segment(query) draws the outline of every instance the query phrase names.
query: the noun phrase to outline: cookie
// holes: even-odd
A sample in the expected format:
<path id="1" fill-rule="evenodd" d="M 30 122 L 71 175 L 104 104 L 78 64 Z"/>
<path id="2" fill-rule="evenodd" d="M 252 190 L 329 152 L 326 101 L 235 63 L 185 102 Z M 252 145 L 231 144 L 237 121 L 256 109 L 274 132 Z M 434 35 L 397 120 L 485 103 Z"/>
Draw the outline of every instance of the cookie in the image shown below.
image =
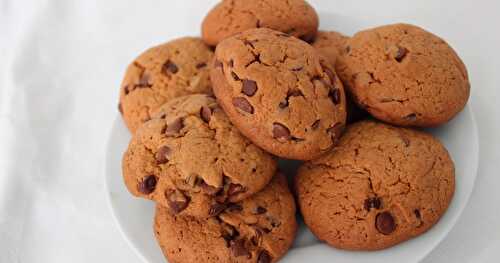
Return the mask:
<path id="1" fill-rule="evenodd" d="M 213 56 L 213 52 L 198 38 L 186 37 L 171 41 L 165 44 L 160 45 L 147 50 L 134 60 L 128 67 L 121 85 L 119 109 L 127 126 L 132 133 L 144 122 L 150 119 L 160 106 L 166 102 L 174 98 L 186 95 L 200 93 L 211 94 L 208 65 Z"/>
<path id="2" fill-rule="evenodd" d="M 439 141 L 430 135 L 419 131 L 396 127 L 372 121 L 363 121 L 349 126 L 335 149 L 318 159 L 304 164 L 299 169 L 295 182 L 299 206 L 306 224 L 318 238 L 337 248 L 356 250 L 374 250 L 386 248 L 422 234 L 435 225 L 447 209 L 453 196 L 455 187 L 454 165 L 447 151 Z"/>
<path id="3" fill-rule="evenodd" d="M 289 191 L 286 180 L 283 175 L 277 175 L 266 188 L 253 196 L 240 202 L 227 204 L 216 217 L 205 220 L 189 216 L 171 215 L 167 208 L 157 205 L 154 228 L 157 240 L 166 258 L 171 262 L 196 263 L 200 262 L 209 263 L 239 263 L 250 262 L 264 263 L 277 262 L 286 252 L 292 244 L 296 233 L 297 225 L 295 217 L 295 205 L 293 197 Z"/>
<path id="4" fill-rule="evenodd" d="M 336 67 L 339 74 L 358 104 L 379 120 L 396 125 L 425 127 L 436 126 L 447 122 L 463 109 L 469 97 L 470 87 L 466 68 L 461 60 L 452 48 L 442 39 L 416 26 L 404 24 L 393 24 L 359 32 L 348 40 L 348 52 L 338 60 Z"/>
<path id="5" fill-rule="evenodd" d="M 230 122 L 225 114 L 217 104 L 214 98 L 200 94 L 176 98 L 162 106 L 158 114 L 139 128 L 133 137 L 123 158 L 123 174 L 125 183 L 129 191 L 136 196 L 153 200 L 170 209 L 172 214 L 187 214 L 202 218 L 212 216 L 218 212 L 221 205 L 229 201 L 239 201 L 250 196 L 264 188 L 274 175 L 277 165 L 275 158 L 254 145 L 244 137 L 239 132 Z"/>
<path id="6" fill-rule="evenodd" d="M 322 55 L 328 60 L 332 66 L 335 66 L 338 57 L 344 52 L 345 52 L 347 40 L 350 38 L 338 32 L 334 31 L 319 31 L 311 45 Z"/>
<path id="7" fill-rule="evenodd" d="M 300 40 L 280 32 L 262 28 L 249 30 L 221 42 L 216 49 L 215 61 L 210 73 L 214 92 L 219 103 L 235 126 L 254 143 L 269 152 L 283 158 L 305 160 L 313 159 L 332 148 L 339 137 L 345 124 L 346 112 L 345 105 L 346 101 L 342 84 L 332 68 L 326 60 L 321 58 L 311 46 Z"/>
<path id="8" fill-rule="evenodd" d="M 318 29 L 319 20 L 316 12 L 313 7 L 303 0 L 290 0 L 286 1 L 278 0 L 255 0 L 251 1 L 243 0 L 223 0 L 210 11 L 205 18 L 202 25 L 202 39 L 209 45 L 215 46 L 224 39 L 249 29 L 262 27 L 274 29 L 308 41 L 313 39 Z"/>

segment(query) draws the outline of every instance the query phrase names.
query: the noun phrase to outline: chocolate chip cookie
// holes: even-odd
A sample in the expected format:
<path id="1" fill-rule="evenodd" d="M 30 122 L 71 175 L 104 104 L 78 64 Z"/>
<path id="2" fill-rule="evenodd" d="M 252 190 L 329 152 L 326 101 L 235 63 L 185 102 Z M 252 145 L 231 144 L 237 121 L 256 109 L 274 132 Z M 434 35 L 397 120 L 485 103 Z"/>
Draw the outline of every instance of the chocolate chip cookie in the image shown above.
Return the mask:
<path id="1" fill-rule="evenodd" d="M 322 55 L 329 61 L 332 66 L 335 66 L 338 57 L 344 52 L 345 52 L 347 40 L 350 38 L 338 32 L 334 31 L 319 31 L 311 45 Z"/>
<path id="2" fill-rule="evenodd" d="M 357 103 L 378 119 L 395 125 L 426 127 L 440 125 L 450 120 L 463 109 L 469 97 L 470 87 L 467 71 L 462 61 L 451 47 L 442 39 L 433 34 L 413 25 L 403 24 L 393 24 L 359 32 L 349 39 L 347 45 L 347 52 L 339 58 L 336 67 L 339 74 Z"/>
<path id="3" fill-rule="evenodd" d="M 299 170 L 295 185 L 298 196 L 298 202 L 306 224 L 318 238 L 337 248 L 356 250 L 375 250 L 389 247 L 426 232 L 440 219 L 447 209 L 453 196 L 455 187 L 454 165 L 447 151 L 439 141 L 430 135 L 419 131 L 396 127 L 372 121 L 363 121 L 349 126 L 335 149 L 318 159 L 304 164 Z"/>
<path id="4" fill-rule="evenodd" d="M 243 0 L 223 0 L 210 11 L 205 18 L 202 25 L 202 38 L 208 44 L 214 46 L 224 39 L 249 29 L 262 27 L 274 29 L 308 41 L 313 39 L 318 29 L 319 19 L 313 7 L 303 0 L 290 0 L 286 1 L 278 0 L 255 0 L 251 1 Z"/>
<path id="5" fill-rule="evenodd" d="M 144 122 L 150 119 L 160 106 L 166 102 L 174 98 L 186 95 L 200 93 L 211 93 L 211 86 L 209 78 L 208 64 L 213 56 L 213 52 L 199 38 L 185 37 L 149 49 L 143 53 L 138 57 L 129 65 L 121 86 L 119 109 L 127 126 L 132 133 Z"/>
<path id="6" fill-rule="evenodd" d="M 127 187 L 133 195 L 153 200 L 168 208 L 174 214 L 188 214 L 202 218 L 216 215 L 227 202 L 236 202 L 248 197 L 264 188 L 274 175 L 277 165 L 275 158 L 254 145 L 244 137 L 239 132 L 230 122 L 224 112 L 218 106 L 214 98 L 207 95 L 198 94 L 176 98 L 162 106 L 157 114 L 149 121 L 139 128 L 133 137 L 123 158 L 123 175 Z"/>
<path id="7" fill-rule="evenodd" d="M 157 239 L 166 258 L 171 262 L 196 263 L 200 262 L 209 263 L 239 263 L 250 262 L 264 263 L 277 262 L 291 246 L 294 239 L 297 227 L 295 216 L 295 205 L 293 197 L 289 191 L 285 177 L 278 174 L 264 190 L 243 201 L 235 203 L 229 203 L 220 210 L 218 215 L 207 220 L 189 216 L 173 215 L 168 212 L 168 208 L 157 205 L 154 228 Z"/>
<path id="8" fill-rule="evenodd" d="M 284 158 L 306 160 L 312 159 L 331 149 L 340 136 L 345 124 L 346 117 L 345 96 L 342 84 L 332 68 L 326 60 L 321 58 L 311 46 L 298 39 L 277 31 L 262 28 L 249 30 L 221 42 L 216 49 L 215 61 L 210 73 L 214 92 L 221 106 L 235 126 L 254 143 L 269 152 Z"/>

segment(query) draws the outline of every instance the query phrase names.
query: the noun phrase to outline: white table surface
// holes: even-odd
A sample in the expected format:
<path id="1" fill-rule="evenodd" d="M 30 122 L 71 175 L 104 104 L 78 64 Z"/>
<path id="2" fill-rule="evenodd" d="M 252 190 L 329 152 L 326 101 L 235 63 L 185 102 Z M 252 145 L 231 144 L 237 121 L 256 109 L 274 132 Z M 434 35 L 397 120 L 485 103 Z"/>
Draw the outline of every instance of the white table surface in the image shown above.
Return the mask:
<path id="1" fill-rule="evenodd" d="M 141 262 L 121 236 L 111 216 L 106 200 L 103 177 L 105 145 L 116 111 L 119 84 L 126 65 L 143 49 L 174 37 L 198 34 L 200 28 L 189 26 L 193 19 L 201 20 L 207 9 L 218 1 L 128 0 L 87 1 L 83 0 L 0 0 L 0 262 L 51 262 Z M 373 25 L 399 21 L 411 22 L 425 27 L 447 39 L 461 55 L 468 67 L 472 84 L 472 96 L 470 102 L 479 127 L 480 143 L 480 165 L 475 189 L 464 213 L 447 238 L 426 258 L 423 262 L 500 262 L 500 141 L 499 136 L 500 130 L 500 72 L 500 1 L 490 0 L 477 1 L 463 0 L 377 1 L 378 8 L 366 6 L 366 0 L 310 0 L 319 11 L 337 15 L 339 28 L 351 28 L 355 25 Z M 356 13 L 371 20 L 355 19 L 341 14 Z"/>

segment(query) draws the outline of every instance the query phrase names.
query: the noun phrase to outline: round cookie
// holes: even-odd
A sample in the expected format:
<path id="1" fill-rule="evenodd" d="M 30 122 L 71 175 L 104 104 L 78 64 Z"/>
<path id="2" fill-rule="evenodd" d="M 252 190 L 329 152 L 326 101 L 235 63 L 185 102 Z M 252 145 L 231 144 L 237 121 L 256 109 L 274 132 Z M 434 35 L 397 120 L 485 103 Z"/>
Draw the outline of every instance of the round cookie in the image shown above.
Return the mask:
<path id="1" fill-rule="evenodd" d="M 172 100 L 161 107 L 159 113 L 138 129 L 124 155 L 122 164 L 124 180 L 129 191 L 136 196 L 153 200 L 170 209 L 173 214 L 186 214 L 203 218 L 211 216 L 227 201 L 238 201 L 248 197 L 264 188 L 274 175 L 277 165 L 275 158 L 254 145 L 244 137 L 239 132 L 230 122 L 224 112 L 218 106 L 214 98 L 202 94 L 180 97 Z"/>
<path id="2" fill-rule="evenodd" d="M 318 29 L 319 19 L 317 14 L 313 7 L 303 0 L 290 0 L 286 1 L 278 0 L 223 0 L 210 11 L 205 18 L 202 25 L 202 37 L 205 42 L 210 45 L 215 46 L 224 39 L 249 29 L 262 27 L 274 29 L 308 41 L 313 39 Z"/>
<path id="3" fill-rule="evenodd" d="M 169 262 L 198 263 L 196 262 L 215 263 L 267 263 L 276 262 L 285 254 L 292 244 L 295 237 L 297 226 L 295 215 L 295 205 L 293 197 L 289 191 L 285 177 L 279 173 L 264 190 L 238 203 L 231 203 L 224 207 L 217 216 L 206 220 L 187 216 L 171 215 L 167 209 L 157 205 L 154 228 L 157 240 L 165 256 Z"/>
<path id="4" fill-rule="evenodd" d="M 349 126 L 335 149 L 318 159 L 304 164 L 299 169 L 295 182 L 299 205 L 306 224 L 318 238 L 337 248 L 356 250 L 375 250 L 389 247 L 421 234 L 431 228 L 445 212 L 453 196 L 455 187 L 454 165 L 447 151 L 439 141 L 430 135 L 423 132 L 388 125 L 371 121 L 363 121 Z"/>
<path id="5" fill-rule="evenodd" d="M 132 133 L 144 122 L 150 119 L 160 106 L 166 102 L 174 98 L 186 95 L 200 93 L 211 94 L 211 88 L 208 65 L 213 57 L 213 52 L 198 38 L 186 37 L 177 39 L 161 45 L 148 49 L 133 61 L 128 67 L 121 85 L 119 109 L 127 126 Z"/>
<path id="6" fill-rule="evenodd" d="M 328 60 L 332 66 L 335 66 L 337 59 L 345 50 L 346 44 L 349 37 L 346 36 L 338 32 L 332 31 L 319 31 L 315 39 L 311 45 L 324 57 Z"/>
<path id="7" fill-rule="evenodd" d="M 235 126 L 254 143 L 267 151 L 283 158 L 305 160 L 313 159 L 332 148 L 339 137 L 345 125 L 346 112 L 345 105 L 345 96 L 342 84 L 329 63 L 322 59 L 312 47 L 303 41 L 280 32 L 262 28 L 252 29 L 225 40 L 217 46 L 215 61 L 210 73 L 214 92 L 221 106 Z"/>
<path id="8" fill-rule="evenodd" d="M 357 103 L 378 119 L 395 125 L 426 127 L 440 125 L 450 120 L 463 109 L 469 97 L 470 89 L 470 84 L 465 66 L 453 49 L 442 39 L 416 26 L 404 24 L 393 24 L 359 32 L 348 40 L 347 52 L 338 61 L 336 67 L 339 74 Z"/>

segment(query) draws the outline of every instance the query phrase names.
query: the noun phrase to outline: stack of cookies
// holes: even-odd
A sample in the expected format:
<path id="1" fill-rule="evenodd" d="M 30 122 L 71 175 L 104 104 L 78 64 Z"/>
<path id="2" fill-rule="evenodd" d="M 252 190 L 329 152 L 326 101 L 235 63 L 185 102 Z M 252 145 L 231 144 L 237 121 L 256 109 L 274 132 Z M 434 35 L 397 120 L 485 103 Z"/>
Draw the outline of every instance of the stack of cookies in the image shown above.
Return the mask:
<path id="1" fill-rule="evenodd" d="M 334 32 L 318 32 L 318 15 L 305 0 L 223 0 L 209 12 L 202 23 L 202 37 L 184 37 L 146 50 L 128 66 L 121 88 L 119 109 L 133 137 L 123 158 L 123 175 L 126 186 L 133 195 L 155 201 L 157 205 L 154 227 L 156 238 L 169 262 L 275 262 L 282 258 L 293 243 L 297 227 L 296 202 L 307 226 L 321 240 L 336 248 L 355 250 L 374 250 L 390 247 L 423 233 L 434 225 L 446 211 L 454 192 L 454 165 L 446 149 L 437 139 L 426 133 L 412 128 L 438 126 L 450 120 L 463 109 L 468 99 L 470 86 L 466 69 L 459 57 L 444 40 L 418 27 L 406 24 L 389 25 L 361 31 L 350 37 Z M 286 176 L 278 171 L 278 158 L 304 161 L 294 176 L 294 196 L 289 189 Z"/>

